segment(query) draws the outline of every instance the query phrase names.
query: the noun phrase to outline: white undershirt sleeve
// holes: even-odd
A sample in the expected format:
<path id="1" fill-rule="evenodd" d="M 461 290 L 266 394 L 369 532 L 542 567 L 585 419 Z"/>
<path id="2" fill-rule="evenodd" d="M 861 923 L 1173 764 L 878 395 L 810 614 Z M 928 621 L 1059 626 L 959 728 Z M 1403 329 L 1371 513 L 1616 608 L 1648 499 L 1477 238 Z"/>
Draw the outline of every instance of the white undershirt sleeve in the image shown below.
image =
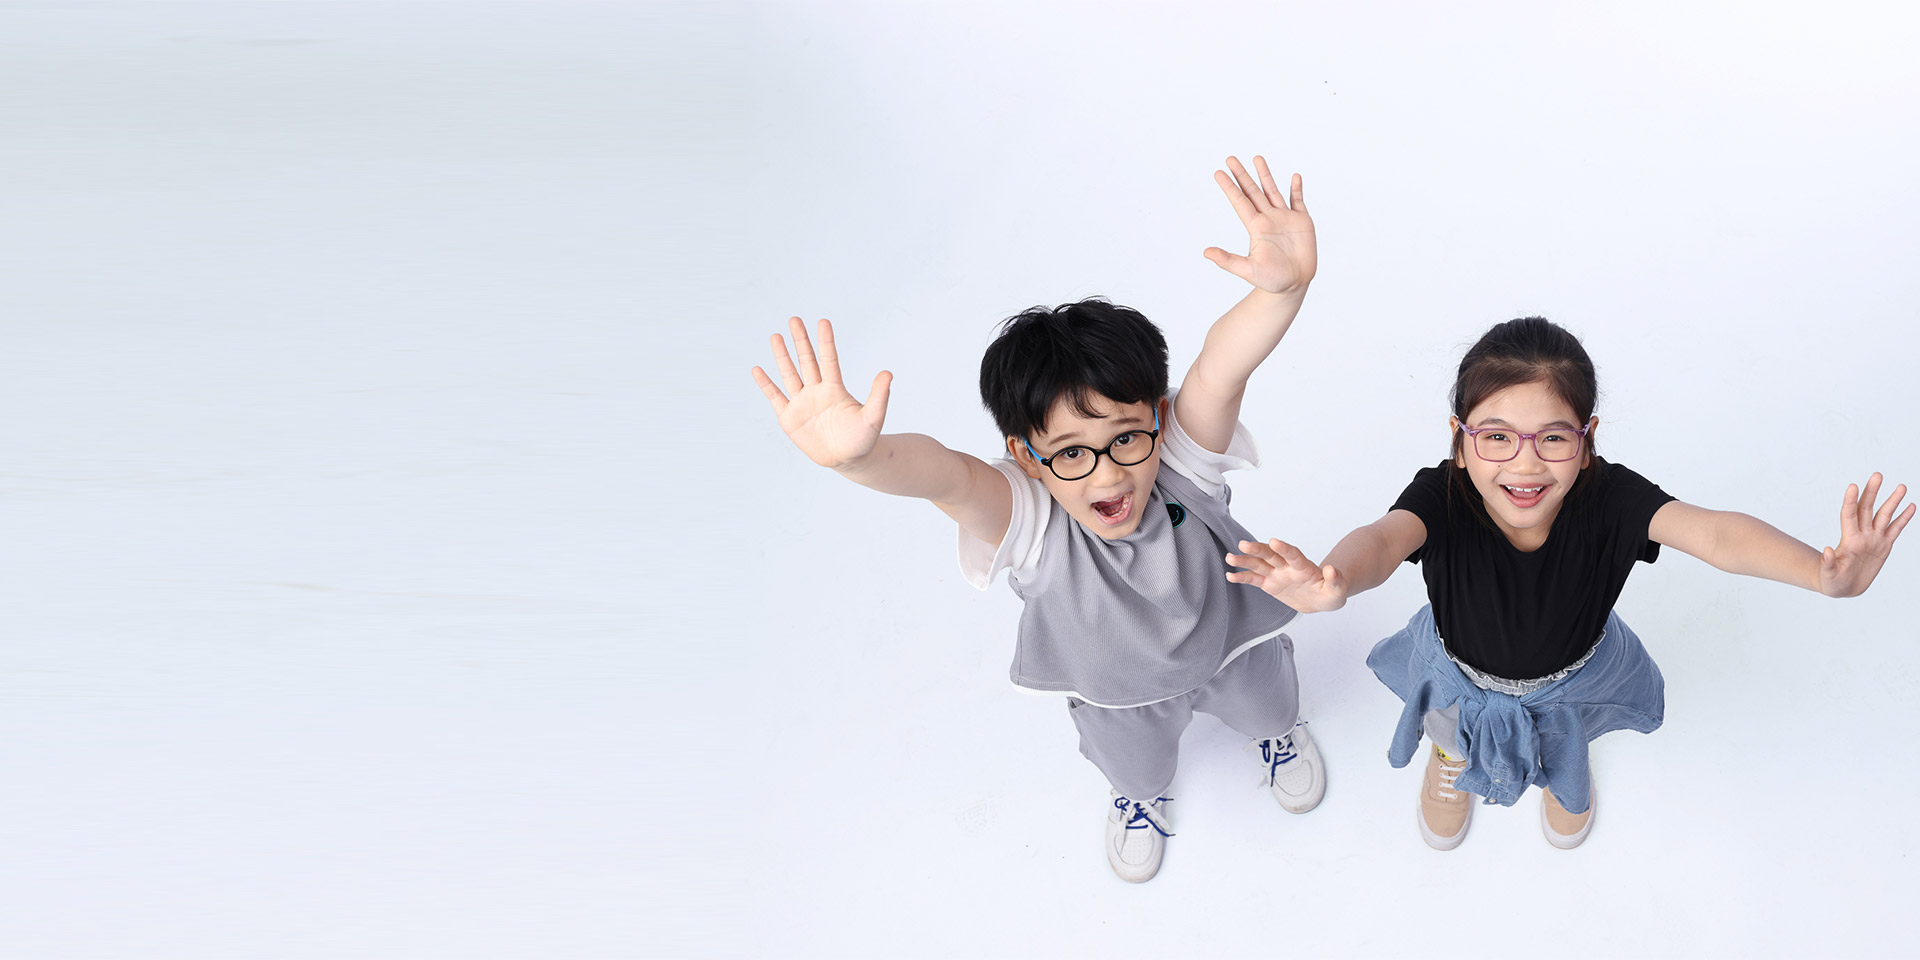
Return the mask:
<path id="1" fill-rule="evenodd" d="M 999 572 L 1005 568 L 1015 580 L 1027 580 L 1037 567 L 1047 523 L 1051 513 L 1051 497 L 1041 482 L 1032 479 L 1012 460 L 1003 458 L 989 462 L 1011 483 L 1012 509 L 1008 528 L 997 548 L 992 544 L 971 535 L 963 527 L 958 530 L 958 559 L 963 575 L 970 584 L 983 591 L 988 589 Z"/>
<path id="2" fill-rule="evenodd" d="M 1256 468 L 1259 464 L 1258 448 L 1244 423 L 1237 422 L 1225 453 L 1216 453 L 1205 448 L 1185 433 L 1176 420 L 1170 403 L 1161 438 L 1161 456 L 1163 465 L 1171 468 L 1192 481 L 1213 499 L 1222 500 L 1228 495 L 1224 474 L 1229 470 Z M 1170 399 L 1178 393 L 1176 389 L 1168 395 Z"/>

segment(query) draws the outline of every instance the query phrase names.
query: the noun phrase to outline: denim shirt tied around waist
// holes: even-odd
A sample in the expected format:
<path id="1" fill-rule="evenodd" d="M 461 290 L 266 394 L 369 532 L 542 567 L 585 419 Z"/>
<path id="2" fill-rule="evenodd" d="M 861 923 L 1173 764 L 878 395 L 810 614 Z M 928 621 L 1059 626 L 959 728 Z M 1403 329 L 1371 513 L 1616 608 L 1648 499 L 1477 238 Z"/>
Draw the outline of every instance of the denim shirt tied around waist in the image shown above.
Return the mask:
<path id="1" fill-rule="evenodd" d="M 1601 638 L 1589 661 L 1573 674 L 1522 697 L 1484 690 L 1472 683 L 1448 656 L 1428 605 L 1413 615 L 1405 628 L 1375 645 L 1366 662 L 1379 679 L 1406 702 L 1388 751 L 1391 765 L 1405 767 L 1420 746 L 1426 712 L 1458 705 L 1457 747 L 1466 755 L 1467 767 L 1455 780 L 1457 788 L 1485 797 L 1485 802 L 1512 806 L 1531 784 L 1544 783 L 1568 812 L 1578 814 L 1588 810 L 1590 777 L 1587 743 L 1605 733 L 1624 728 L 1648 734 L 1662 725 L 1665 681 L 1637 637 L 1616 614 L 1610 612 Z"/>

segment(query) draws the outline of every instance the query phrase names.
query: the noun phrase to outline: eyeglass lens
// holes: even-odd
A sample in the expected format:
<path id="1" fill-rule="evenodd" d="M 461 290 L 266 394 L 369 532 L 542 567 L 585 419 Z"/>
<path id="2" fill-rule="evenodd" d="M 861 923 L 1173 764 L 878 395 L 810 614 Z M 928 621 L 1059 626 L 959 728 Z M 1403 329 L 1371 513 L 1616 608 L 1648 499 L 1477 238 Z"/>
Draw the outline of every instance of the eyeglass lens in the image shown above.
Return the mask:
<path id="1" fill-rule="evenodd" d="M 1094 471 L 1099 455 L 1104 453 L 1117 464 L 1124 466 L 1135 465 L 1145 461 L 1153 452 L 1155 438 L 1147 431 L 1131 431 L 1115 438 L 1105 450 L 1098 451 L 1086 446 L 1065 447 L 1050 458 L 1049 468 L 1062 480 L 1076 480 L 1086 477 Z"/>
<path id="2" fill-rule="evenodd" d="M 1542 461 L 1557 462 L 1571 460 L 1579 454 L 1581 437 L 1577 430 L 1551 430 L 1532 435 L 1536 454 Z M 1504 430 L 1482 429 L 1473 435 L 1476 452 L 1483 460 L 1499 462 L 1511 459 L 1518 454 L 1522 442 L 1520 433 Z"/>

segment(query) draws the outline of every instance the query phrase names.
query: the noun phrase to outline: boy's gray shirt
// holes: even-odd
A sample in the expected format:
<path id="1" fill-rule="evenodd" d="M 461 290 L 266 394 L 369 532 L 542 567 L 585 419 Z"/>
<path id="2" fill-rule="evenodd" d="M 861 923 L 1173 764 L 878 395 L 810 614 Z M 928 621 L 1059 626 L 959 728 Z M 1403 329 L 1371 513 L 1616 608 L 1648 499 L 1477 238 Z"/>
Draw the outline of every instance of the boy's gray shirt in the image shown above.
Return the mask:
<path id="1" fill-rule="evenodd" d="M 1207 682 L 1226 664 L 1256 644 L 1275 637 L 1296 612 L 1259 589 L 1226 581 L 1224 555 L 1254 537 L 1230 516 L 1223 470 L 1255 466 L 1258 455 L 1246 430 L 1238 424 L 1226 455 L 1210 452 L 1185 435 L 1169 413 L 1163 431 L 1161 468 L 1142 508 L 1140 527 L 1124 538 L 1109 541 L 1086 529 L 1010 459 L 993 463 L 1014 487 L 1014 516 L 998 550 L 961 532 L 961 566 L 970 582 L 984 590 L 1001 567 L 1009 569 L 1009 585 L 1025 601 L 1011 673 L 1012 683 L 1029 691 L 1072 695 L 1098 707 L 1133 707 L 1179 696 Z"/>

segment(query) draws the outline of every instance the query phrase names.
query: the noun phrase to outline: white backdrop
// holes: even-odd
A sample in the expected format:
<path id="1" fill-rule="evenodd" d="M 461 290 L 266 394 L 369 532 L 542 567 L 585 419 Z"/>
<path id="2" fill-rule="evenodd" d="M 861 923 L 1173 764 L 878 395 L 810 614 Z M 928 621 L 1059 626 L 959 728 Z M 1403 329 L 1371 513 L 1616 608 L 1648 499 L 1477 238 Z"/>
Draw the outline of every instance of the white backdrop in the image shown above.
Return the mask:
<path id="1" fill-rule="evenodd" d="M 1580 333 L 1602 371 L 1600 449 L 1694 504 L 1750 512 L 1817 546 L 1834 542 L 1841 490 L 1876 469 L 1918 483 L 1911 350 L 1920 157 L 1915 13 L 1892 5 L 1187 4 L 150 3 L 0 4 L 0 202 L 4 226 L 0 724 L 0 954 L 37 957 L 1183 956 L 1222 951 L 1385 957 L 1464 943 L 1583 956 L 1901 952 L 1916 881 L 1904 802 L 1919 786 L 1903 727 L 1920 665 L 1906 608 L 1920 572 L 1908 542 L 1866 597 L 1846 602 L 1723 574 L 1674 551 L 1638 572 L 1619 603 L 1667 674 L 1667 726 L 1594 745 L 1604 807 L 1588 844 L 1562 853 L 1540 839 L 1533 802 L 1482 811 L 1461 850 L 1432 853 L 1411 824 L 1418 773 L 1383 762 L 1397 701 L 1364 670 L 1363 654 L 1422 602 L 1417 571 L 1295 628 L 1305 701 L 1331 772 L 1326 803 L 1302 818 L 1276 810 L 1232 733 L 1202 717 L 1186 739 L 1166 869 L 1138 889 L 1112 878 L 1098 849 L 1105 790 L 1056 701 L 1017 695 L 1005 681 L 1018 600 L 960 581 L 950 523 L 927 505 L 873 495 L 807 463 L 783 438 L 747 373 L 790 313 L 836 320 L 849 381 L 897 374 L 889 424 L 986 457 L 999 448 L 974 386 L 979 355 L 1006 314 L 1099 293 L 1143 310 L 1168 332 L 1176 378 L 1243 285 L 1199 256 L 1245 239 L 1209 174 L 1231 152 L 1304 174 L 1322 268 L 1296 327 L 1253 382 L 1245 414 L 1266 464 L 1234 481 L 1239 519 L 1321 554 L 1445 451 L 1445 387 L 1464 347 L 1495 321 L 1541 313 Z M 1703 432 L 1730 438 L 1735 455 L 1702 455 Z"/>

